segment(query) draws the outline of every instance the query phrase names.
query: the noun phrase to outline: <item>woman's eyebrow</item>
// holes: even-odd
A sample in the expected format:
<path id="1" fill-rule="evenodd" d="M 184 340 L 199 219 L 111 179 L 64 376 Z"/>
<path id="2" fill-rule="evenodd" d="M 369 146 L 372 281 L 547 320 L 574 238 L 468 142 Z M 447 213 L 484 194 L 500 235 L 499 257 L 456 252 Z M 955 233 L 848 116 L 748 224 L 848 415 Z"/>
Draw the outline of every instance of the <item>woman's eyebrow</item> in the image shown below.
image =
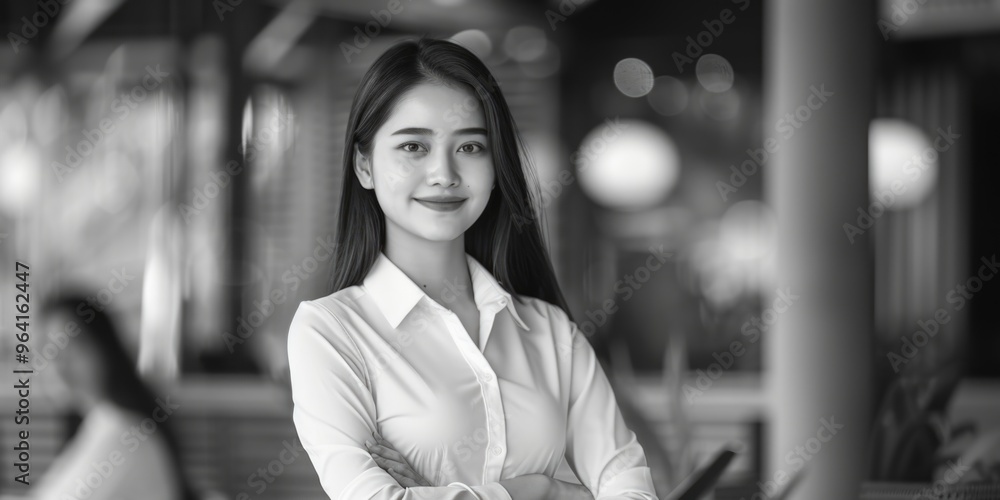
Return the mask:
<path id="1" fill-rule="evenodd" d="M 390 135 L 433 135 L 433 131 L 429 129 L 425 128 L 414 128 L 406 128 L 400 129 L 396 131 Z"/>
<path id="2" fill-rule="evenodd" d="M 391 135 L 435 135 L 433 130 L 426 128 L 410 127 L 406 128 L 400 129 L 392 133 Z M 473 127 L 471 128 L 467 128 L 459 129 L 454 132 L 455 135 L 487 135 L 487 131 L 485 128 L 477 127 Z"/>
<path id="3" fill-rule="evenodd" d="M 485 128 L 476 127 L 472 128 L 465 128 L 456 130 L 455 133 L 457 135 L 487 135 L 487 131 Z"/>

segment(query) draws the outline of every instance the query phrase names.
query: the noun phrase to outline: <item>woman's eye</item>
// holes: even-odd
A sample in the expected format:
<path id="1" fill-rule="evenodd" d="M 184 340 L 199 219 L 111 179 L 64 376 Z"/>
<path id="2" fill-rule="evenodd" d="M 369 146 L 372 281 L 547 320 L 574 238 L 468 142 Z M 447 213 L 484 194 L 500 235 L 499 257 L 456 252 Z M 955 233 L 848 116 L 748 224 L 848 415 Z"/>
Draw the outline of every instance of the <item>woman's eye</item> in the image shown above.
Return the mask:
<path id="1" fill-rule="evenodd" d="M 478 153 L 484 150 L 484 147 L 480 144 L 474 143 L 470 143 L 464 145 L 460 147 L 459 151 L 465 153 Z"/>
<path id="2" fill-rule="evenodd" d="M 418 143 L 406 143 L 400 146 L 400 149 L 407 152 L 421 152 L 425 150 L 422 145 Z"/>

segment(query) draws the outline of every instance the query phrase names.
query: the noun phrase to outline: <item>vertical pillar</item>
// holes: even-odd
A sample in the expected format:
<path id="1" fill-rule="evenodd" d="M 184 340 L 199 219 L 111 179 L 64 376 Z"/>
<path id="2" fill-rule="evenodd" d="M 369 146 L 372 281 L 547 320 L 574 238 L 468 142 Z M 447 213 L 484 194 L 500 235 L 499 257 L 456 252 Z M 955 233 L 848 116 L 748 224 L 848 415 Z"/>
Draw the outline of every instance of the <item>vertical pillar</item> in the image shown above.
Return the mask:
<path id="1" fill-rule="evenodd" d="M 868 208 L 868 129 L 874 107 L 874 55 L 877 32 L 874 2 L 866 1 L 817 0 L 813 1 L 773 0 L 765 4 L 765 138 L 774 137 L 778 146 L 767 167 L 764 196 L 775 211 L 778 223 L 778 289 L 764 308 L 774 307 L 777 319 L 766 341 L 766 376 L 770 415 L 766 435 L 766 459 L 762 487 L 767 495 L 783 489 L 800 468 L 805 472 L 790 499 L 856 499 L 867 470 L 866 450 L 871 414 L 873 303 L 873 272 L 869 233 L 848 240 L 843 225 L 857 219 L 859 207 Z"/>

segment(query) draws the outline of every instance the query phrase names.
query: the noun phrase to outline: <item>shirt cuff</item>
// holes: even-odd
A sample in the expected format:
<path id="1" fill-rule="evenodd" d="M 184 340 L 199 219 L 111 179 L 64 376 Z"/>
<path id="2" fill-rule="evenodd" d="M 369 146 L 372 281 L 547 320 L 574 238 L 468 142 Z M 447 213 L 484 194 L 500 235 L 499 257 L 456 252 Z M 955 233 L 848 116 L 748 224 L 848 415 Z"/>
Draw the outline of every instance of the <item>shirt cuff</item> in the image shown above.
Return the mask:
<path id="1" fill-rule="evenodd" d="M 470 486 L 460 482 L 453 482 L 446 485 L 450 487 L 455 486 L 463 488 L 470 492 L 479 500 L 512 500 L 512 498 L 505 488 L 498 482 L 484 485 Z"/>

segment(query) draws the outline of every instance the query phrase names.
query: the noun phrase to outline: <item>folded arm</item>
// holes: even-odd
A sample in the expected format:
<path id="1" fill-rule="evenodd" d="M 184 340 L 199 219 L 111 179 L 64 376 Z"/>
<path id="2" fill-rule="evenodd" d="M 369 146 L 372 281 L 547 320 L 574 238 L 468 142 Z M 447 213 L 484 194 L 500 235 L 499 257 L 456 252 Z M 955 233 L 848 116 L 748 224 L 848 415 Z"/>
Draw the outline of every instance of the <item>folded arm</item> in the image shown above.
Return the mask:
<path id="1" fill-rule="evenodd" d="M 657 500 L 650 471 L 647 465 L 644 452 L 635 435 L 625 424 L 610 384 L 591 345 L 574 323 L 569 322 L 569 330 L 572 360 L 566 455 L 567 462 L 580 480 L 593 494 L 596 500 Z"/>
<path id="2" fill-rule="evenodd" d="M 364 444 L 377 431 L 374 400 L 371 393 L 364 360 L 349 333 L 331 313 L 312 303 L 302 302 L 297 310 L 290 326 L 288 348 L 293 405 L 293 420 L 299 437 L 317 472 L 324 491 L 332 500 L 408 500 L 425 499 L 448 500 L 590 500 L 571 485 L 540 474 L 535 474 L 479 485 L 452 483 L 448 486 L 404 486 L 377 463 Z"/>

